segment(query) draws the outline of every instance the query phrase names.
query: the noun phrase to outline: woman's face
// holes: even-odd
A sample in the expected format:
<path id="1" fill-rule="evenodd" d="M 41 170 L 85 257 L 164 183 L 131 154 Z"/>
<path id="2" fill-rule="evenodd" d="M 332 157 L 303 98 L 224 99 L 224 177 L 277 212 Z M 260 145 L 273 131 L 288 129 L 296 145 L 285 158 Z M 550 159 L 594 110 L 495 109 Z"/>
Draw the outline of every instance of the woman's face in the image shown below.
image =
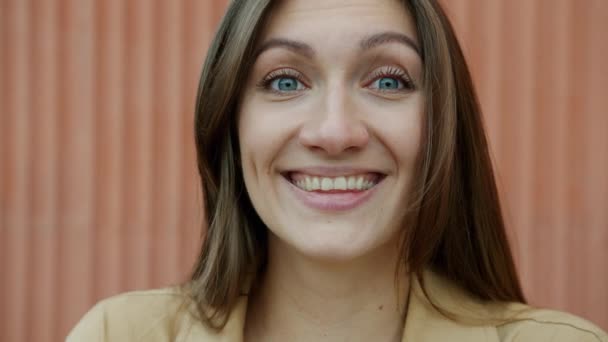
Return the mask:
<path id="1" fill-rule="evenodd" d="M 406 9 L 397 0 L 285 0 L 274 9 L 262 35 L 257 57 L 240 104 L 238 130 L 244 178 L 248 193 L 257 212 L 271 232 L 269 241 L 310 257 L 337 260 L 346 260 L 360 257 L 395 243 L 402 224 L 417 157 L 420 150 L 424 97 L 421 91 L 422 62 L 417 50 L 417 38 L 413 21 Z"/>

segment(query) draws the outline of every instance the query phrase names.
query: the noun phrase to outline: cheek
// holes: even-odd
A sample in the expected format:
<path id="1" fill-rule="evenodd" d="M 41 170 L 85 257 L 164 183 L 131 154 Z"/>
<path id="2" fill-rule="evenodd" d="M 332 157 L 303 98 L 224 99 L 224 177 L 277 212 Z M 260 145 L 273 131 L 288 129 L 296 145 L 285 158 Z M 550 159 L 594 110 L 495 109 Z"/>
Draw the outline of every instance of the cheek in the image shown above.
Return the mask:
<path id="1" fill-rule="evenodd" d="M 259 180 L 258 176 L 268 176 L 273 170 L 273 163 L 280 151 L 287 143 L 290 129 L 284 120 L 280 120 L 280 116 L 271 110 L 266 106 L 252 102 L 245 102 L 240 110 L 238 127 L 239 143 L 244 174 L 246 182 L 255 181 Z"/>
<path id="2" fill-rule="evenodd" d="M 422 115 L 413 115 L 409 120 L 401 122 L 396 122 L 391 127 L 390 135 L 389 136 L 390 142 L 396 154 L 397 160 L 403 164 L 400 168 L 405 167 L 408 169 L 412 168 L 420 150 L 421 142 L 422 127 L 420 117 Z"/>
<path id="3" fill-rule="evenodd" d="M 381 142 L 388 150 L 397 165 L 399 172 L 409 172 L 414 166 L 421 148 L 423 130 L 424 110 L 421 104 L 421 99 L 415 99 L 401 106 L 381 111 L 376 111 L 376 114 L 380 113 L 380 117 L 373 120 L 370 124 Z"/>

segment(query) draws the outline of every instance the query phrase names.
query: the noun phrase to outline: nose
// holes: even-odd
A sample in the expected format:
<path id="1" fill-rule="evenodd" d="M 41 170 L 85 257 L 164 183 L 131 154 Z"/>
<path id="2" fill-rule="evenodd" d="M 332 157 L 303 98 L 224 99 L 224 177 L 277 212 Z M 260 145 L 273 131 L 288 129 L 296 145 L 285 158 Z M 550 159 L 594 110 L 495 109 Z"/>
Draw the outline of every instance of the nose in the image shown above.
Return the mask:
<path id="1" fill-rule="evenodd" d="M 357 116 L 349 94 L 343 89 L 338 89 L 327 94 L 309 121 L 304 124 L 299 133 L 299 142 L 304 146 L 313 150 L 323 151 L 328 155 L 335 156 L 347 151 L 351 151 L 360 149 L 367 145 L 369 141 L 369 132 L 364 122 L 360 120 Z"/>

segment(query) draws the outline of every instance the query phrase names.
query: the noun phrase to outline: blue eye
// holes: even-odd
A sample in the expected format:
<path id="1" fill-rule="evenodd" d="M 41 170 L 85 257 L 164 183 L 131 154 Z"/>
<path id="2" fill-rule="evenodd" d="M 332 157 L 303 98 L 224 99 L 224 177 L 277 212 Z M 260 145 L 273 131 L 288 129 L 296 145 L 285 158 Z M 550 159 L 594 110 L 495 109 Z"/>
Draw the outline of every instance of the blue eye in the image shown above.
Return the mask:
<path id="1" fill-rule="evenodd" d="M 273 90 L 284 92 L 290 92 L 300 90 L 304 88 L 302 83 L 294 77 L 280 77 L 271 81 L 270 86 Z"/>
<path id="2" fill-rule="evenodd" d="M 372 83 L 372 88 L 383 90 L 396 90 L 403 89 L 404 85 L 402 81 L 396 78 L 392 77 L 382 77 L 384 78 L 380 78 Z"/>

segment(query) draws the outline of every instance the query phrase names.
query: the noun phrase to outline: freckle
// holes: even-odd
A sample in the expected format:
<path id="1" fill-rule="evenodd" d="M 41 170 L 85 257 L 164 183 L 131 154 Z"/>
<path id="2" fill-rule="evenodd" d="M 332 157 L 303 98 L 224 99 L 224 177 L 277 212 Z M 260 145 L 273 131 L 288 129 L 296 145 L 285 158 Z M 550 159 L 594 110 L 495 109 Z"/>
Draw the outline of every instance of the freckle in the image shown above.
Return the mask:
<path id="1" fill-rule="evenodd" d="M 380 305 L 378 308 L 378 310 L 383 310 L 383 305 Z"/>

